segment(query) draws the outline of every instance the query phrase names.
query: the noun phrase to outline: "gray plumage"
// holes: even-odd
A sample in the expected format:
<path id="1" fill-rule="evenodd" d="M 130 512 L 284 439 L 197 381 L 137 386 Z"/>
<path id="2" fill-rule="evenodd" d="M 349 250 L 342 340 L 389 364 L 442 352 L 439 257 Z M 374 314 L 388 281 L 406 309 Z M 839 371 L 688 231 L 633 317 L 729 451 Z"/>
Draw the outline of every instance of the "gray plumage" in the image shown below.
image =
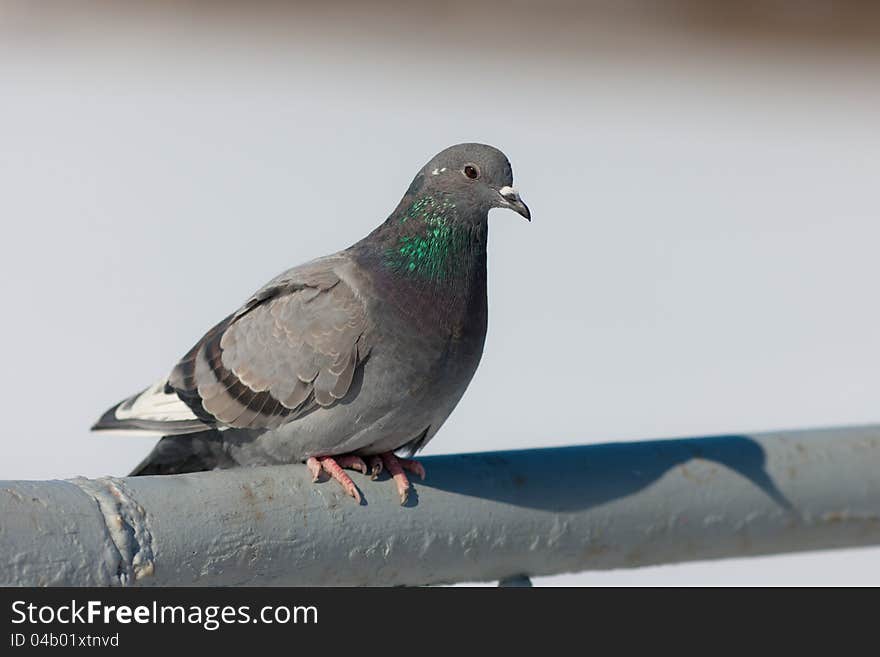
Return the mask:
<path id="1" fill-rule="evenodd" d="M 165 436 L 133 474 L 164 474 L 235 466 L 299 462 L 311 456 L 418 451 L 434 436 L 464 393 L 480 361 L 487 327 L 486 270 L 487 214 L 492 207 L 511 208 L 529 219 L 529 211 L 512 188 L 512 172 L 506 156 L 495 148 L 478 144 L 461 144 L 442 151 L 424 166 L 388 219 L 360 242 L 338 253 L 289 269 L 260 289 L 237 310 L 207 332 L 161 382 L 109 409 L 92 429 L 155 432 Z"/>

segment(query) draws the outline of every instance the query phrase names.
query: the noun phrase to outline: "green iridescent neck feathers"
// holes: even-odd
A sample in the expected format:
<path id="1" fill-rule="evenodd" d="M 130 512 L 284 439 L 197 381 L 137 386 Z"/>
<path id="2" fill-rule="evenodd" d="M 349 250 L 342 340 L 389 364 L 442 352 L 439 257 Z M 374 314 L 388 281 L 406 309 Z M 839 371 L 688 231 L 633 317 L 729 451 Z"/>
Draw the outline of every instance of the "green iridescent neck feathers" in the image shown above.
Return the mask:
<path id="1" fill-rule="evenodd" d="M 425 196 L 414 201 L 402 214 L 398 220 L 398 234 L 391 244 L 387 246 L 384 255 L 384 265 L 390 270 L 409 276 L 436 282 L 446 281 L 465 273 L 465 262 L 473 252 L 479 241 L 474 225 L 459 221 L 456 205 L 445 197 Z"/>

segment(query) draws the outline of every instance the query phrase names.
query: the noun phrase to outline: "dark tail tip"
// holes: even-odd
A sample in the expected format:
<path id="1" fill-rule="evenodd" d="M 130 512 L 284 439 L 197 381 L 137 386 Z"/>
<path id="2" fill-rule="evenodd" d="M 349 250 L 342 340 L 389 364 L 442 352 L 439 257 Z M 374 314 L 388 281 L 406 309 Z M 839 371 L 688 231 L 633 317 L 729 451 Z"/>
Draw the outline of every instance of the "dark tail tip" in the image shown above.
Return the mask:
<path id="1" fill-rule="evenodd" d="M 234 467 L 236 464 L 224 450 L 222 437 L 215 429 L 210 429 L 200 432 L 183 435 L 163 437 L 149 454 L 128 476 L 163 475 L 171 475 Z"/>
<path id="2" fill-rule="evenodd" d="M 106 411 L 90 428 L 91 431 L 97 431 L 118 429 L 125 426 L 125 423 L 118 420 L 115 414 L 120 405 L 125 401 L 118 403 Z"/>

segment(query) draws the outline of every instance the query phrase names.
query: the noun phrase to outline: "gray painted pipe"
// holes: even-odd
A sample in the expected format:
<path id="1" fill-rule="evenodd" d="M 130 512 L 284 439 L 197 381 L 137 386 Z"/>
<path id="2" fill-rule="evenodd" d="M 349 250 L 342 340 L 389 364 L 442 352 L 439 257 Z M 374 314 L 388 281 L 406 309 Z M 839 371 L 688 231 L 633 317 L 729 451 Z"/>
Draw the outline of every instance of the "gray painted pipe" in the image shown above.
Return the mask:
<path id="1" fill-rule="evenodd" d="M 427 457 L 423 460 L 429 476 L 401 508 L 393 483 L 352 474 L 366 500 L 360 507 L 333 482 L 313 484 L 304 466 L 294 465 L 159 477 L 0 482 L 0 585 L 411 585 L 480 580 L 526 581 L 525 577 L 595 569 L 624 568 L 665 563 L 880 544 L 880 426 Z"/>

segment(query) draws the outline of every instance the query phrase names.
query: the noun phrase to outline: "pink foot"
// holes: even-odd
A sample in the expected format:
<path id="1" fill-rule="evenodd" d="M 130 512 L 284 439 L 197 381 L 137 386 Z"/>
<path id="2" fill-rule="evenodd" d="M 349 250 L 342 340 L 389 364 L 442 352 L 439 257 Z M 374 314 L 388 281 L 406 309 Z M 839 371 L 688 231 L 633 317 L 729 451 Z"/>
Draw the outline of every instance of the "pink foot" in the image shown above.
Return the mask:
<path id="1" fill-rule="evenodd" d="M 394 455 L 393 452 L 387 452 L 380 455 L 385 467 L 389 472 L 396 483 L 401 505 L 406 504 L 411 485 L 404 471 L 406 470 L 418 475 L 423 481 L 425 477 L 425 470 L 421 463 L 413 459 L 401 458 Z"/>
<path id="2" fill-rule="evenodd" d="M 396 457 L 391 451 L 378 455 L 374 455 L 367 457 L 366 461 L 359 456 L 348 454 L 344 455 L 312 457 L 307 459 L 306 464 L 315 482 L 319 480 L 322 470 L 340 484 L 346 493 L 351 496 L 360 504 L 361 496 L 356 486 L 350 476 L 342 468 L 357 470 L 365 475 L 369 474 L 374 481 L 383 469 L 387 469 L 394 480 L 400 497 L 401 505 L 406 503 L 411 486 L 405 471 L 410 472 L 425 480 L 425 469 L 419 461 L 412 459 Z"/>
<path id="3" fill-rule="evenodd" d="M 355 469 L 367 475 L 367 466 L 360 457 L 353 455 L 343 455 L 335 457 L 310 457 L 305 464 L 311 473 L 314 481 L 318 480 L 322 469 L 339 483 L 347 494 L 351 496 L 360 504 L 361 496 L 352 479 L 344 472 L 343 468 Z"/>

